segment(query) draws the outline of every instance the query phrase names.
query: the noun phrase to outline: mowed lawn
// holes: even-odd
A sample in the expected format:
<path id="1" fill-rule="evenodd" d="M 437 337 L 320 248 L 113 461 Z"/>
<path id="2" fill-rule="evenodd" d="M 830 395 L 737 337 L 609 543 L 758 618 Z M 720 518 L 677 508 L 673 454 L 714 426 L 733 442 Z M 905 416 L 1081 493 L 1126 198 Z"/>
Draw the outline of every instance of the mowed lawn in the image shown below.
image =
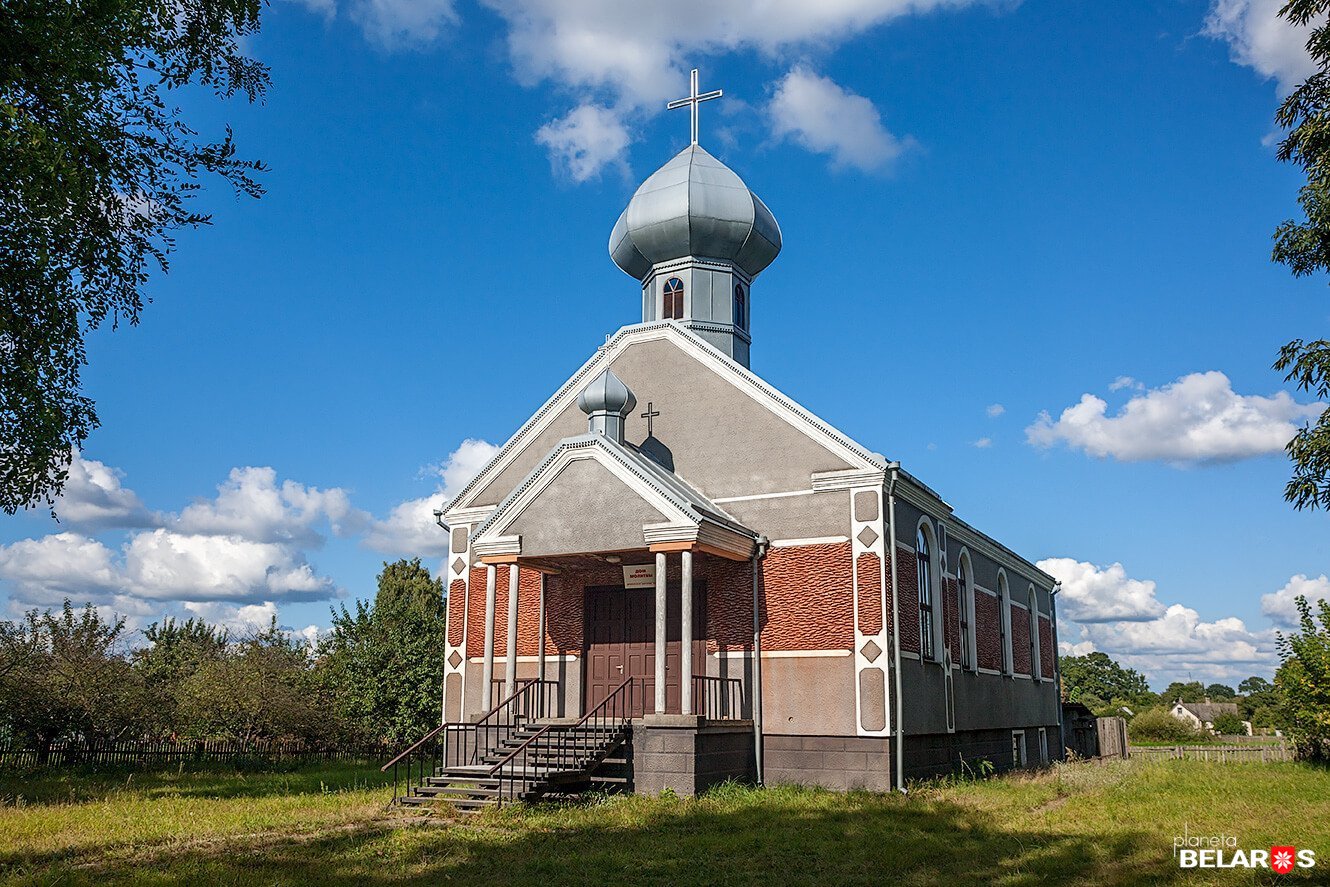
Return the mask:
<path id="1" fill-rule="evenodd" d="M 514 807 L 461 821 L 445 811 L 431 817 L 385 809 L 391 792 L 373 766 L 333 765 L 285 774 L 189 773 L 0 777 L 0 883 L 57 885 L 176 884 L 772 884 L 777 885 L 1172 884 L 1330 883 L 1330 772 L 1298 765 L 1120 761 L 1059 766 L 1038 775 L 918 786 L 908 798 L 863 793 L 843 794 L 787 787 L 761 790 L 724 786 L 699 799 L 610 797 L 575 804 Z M 1282 877 L 1266 871 L 1182 871 L 1171 847 L 1183 830 L 1192 835 L 1234 834 L 1245 849 L 1289 844 L 1315 850 L 1324 866 Z"/>

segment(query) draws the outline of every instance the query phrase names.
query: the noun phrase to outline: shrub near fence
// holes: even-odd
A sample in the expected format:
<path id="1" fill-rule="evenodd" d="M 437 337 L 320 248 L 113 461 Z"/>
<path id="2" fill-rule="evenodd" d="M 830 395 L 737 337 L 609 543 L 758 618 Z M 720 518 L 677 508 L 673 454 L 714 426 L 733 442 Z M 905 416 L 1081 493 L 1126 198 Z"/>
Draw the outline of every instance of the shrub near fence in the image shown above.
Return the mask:
<path id="1" fill-rule="evenodd" d="M 46 748 L 8 744 L 0 746 L 0 766 L 20 768 L 51 767 L 86 764 L 119 766 L 172 764 L 190 762 L 232 762 L 249 758 L 276 761 L 377 759 L 389 753 L 387 746 L 373 745 L 353 747 L 316 747 L 302 742 L 280 741 L 241 742 L 237 741 L 151 741 L 123 740 L 100 742 L 57 742 Z"/>
<path id="2" fill-rule="evenodd" d="M 1264 763 L 1294 760 L 1293 751 L 1288 745 L 1221 745 L 1159 746 L 1155 747 L 1131 745 L 1129 752 L 1129 757 L 1149 760 L 1166 759 L 1180 759 L 1227 763 Z"/>

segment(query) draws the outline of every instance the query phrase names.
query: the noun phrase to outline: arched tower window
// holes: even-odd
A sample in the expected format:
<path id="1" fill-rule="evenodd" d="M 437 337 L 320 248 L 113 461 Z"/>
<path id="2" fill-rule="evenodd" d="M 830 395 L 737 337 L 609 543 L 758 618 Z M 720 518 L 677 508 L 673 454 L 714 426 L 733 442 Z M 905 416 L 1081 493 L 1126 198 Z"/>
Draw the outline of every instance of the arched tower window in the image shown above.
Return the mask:
<path id="1" fill-rule="evenodd" d="M 667 319 L 682 319 L 684 315 L 684 283 L 679 277 L 672 277 L 665 281 L 663 292 L 663 305 L 662 318 Z"/>
<path id="2" fill-rule="evenodd" d="M 971 617 L 970 612 L 973 605 L 973 588 L 971 583 L 968 557 L 963 553 L 960 557 L 957 570 L 958 610 L 960 625 L 961 665 L 963 669 L 971 670 L 973 661 L 970 636 Z"/>
<path id="3" fill-rule="evenodd" d="M 931 552 L 926 533 L 921 525 L 917 533 L 916 543 L 919 604 L 920 649 L 921 658 L 929 660 L 934 658 L 933 593 L 931 575 Z"/>
<path id="4" fill-rule="evenodd" d="M 741 329 L 747 330 L 747 316 L 746 293 L 742 284 L 736 284 L 734 288 L 734 293 L 735 297 L 734 308 L 735 323 Z"/>

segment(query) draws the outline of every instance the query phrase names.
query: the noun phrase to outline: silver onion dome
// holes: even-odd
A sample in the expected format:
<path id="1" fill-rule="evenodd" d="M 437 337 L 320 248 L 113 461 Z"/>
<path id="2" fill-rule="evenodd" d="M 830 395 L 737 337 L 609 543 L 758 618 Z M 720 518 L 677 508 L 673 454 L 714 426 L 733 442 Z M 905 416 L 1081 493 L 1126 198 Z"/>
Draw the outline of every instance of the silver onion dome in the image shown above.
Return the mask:
<path id="1" fill-rule="evenodd" d="M 614 262 L 626 273 L 642 281 L 655 264 L 691 256 L 731 262 L 751 279 L 773 262 L 782 247 L 780 228 L 770 210 L 744 183 L 739 176 L 697 144 L 691 144 L 643 182 L 616 223 L 610 237 L 609 250 Z"/>
<path id="2" fill-rule="evenodd" d="M 625 416 L 635 408 L 636 404 L 635 394 L 612 371 L 605 370 L 589 383 L 578 396 L 578 406 L 586 414 L 608 413 L 614 415 Z"/>

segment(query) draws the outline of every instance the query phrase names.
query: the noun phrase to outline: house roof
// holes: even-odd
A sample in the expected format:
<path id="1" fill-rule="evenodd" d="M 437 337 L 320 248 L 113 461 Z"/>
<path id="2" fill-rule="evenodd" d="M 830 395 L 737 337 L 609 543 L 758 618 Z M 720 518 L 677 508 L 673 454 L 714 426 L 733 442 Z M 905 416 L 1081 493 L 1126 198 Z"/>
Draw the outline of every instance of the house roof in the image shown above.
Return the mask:
<path id="1" fill-rule="evenodd" d="M 1202 721 L 1211 724 L 1219 715 L 1228 714 L 1240 716 L 1240 712 L 1236 703 L 1192 703 L 1180 702 L 1179 705 Z"/>

